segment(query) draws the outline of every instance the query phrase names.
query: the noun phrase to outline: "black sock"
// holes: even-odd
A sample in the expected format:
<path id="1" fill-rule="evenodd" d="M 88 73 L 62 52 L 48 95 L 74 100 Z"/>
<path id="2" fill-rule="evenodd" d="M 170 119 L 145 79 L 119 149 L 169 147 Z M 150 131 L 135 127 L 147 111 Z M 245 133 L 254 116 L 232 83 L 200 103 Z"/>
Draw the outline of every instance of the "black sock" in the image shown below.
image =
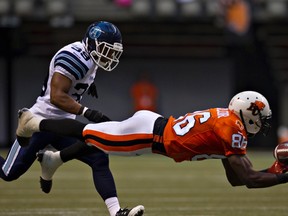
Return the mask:
<path id="1" fill-rule="evenodd" d="M 83 140 L 83 138 L 82 134 L 83 130 L 86 125 L 87 124 L 85 124 L 73 119 L 44 119 L 40 122 L 40 126 L 39 124 L 40 131 L 44 131 L 49 132 L 56 133 L 60 135 L 73 137 Z"/>
<path id="2" fill-rule="evenodd" d="M 88 146 L 85 142 L 81 141 L 77 141 L 77 142 L 64 149 L 60 151 L 60 156 L 63 162 L 66 162 L 73 159 L 88 155 L 97 152 L 95 151 L 100 151 L 100 150 L 92 146 Z"/>

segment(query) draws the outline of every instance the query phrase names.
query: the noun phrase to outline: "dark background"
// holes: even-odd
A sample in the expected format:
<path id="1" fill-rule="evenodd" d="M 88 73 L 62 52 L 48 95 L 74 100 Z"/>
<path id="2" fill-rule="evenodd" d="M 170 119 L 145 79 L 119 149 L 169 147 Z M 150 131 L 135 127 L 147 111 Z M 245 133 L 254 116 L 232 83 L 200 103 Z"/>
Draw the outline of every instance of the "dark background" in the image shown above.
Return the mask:
<path id="1" fill-rule="evenodd" d="M 136 0 L 128 7 L 118 6 L 115 1 L 83 1 L 82 9 L 80 1 L 63 1 L 67 7 L 60 13 L 51 14 L 43 11 L 47 6 L 47 1 L 33 1 L 33 11 L 29 14 L 16 14 L 16 1 L 9 1 L 14 4 L 10 10 L 0 16 L 0 69 L 1 73 L 0 86 L 0 147 L 7 147 L 12 144 L 17 123 L 17 112 L 19 108 L 32 106 L 41 90 L 42 84 L 48 69 L 50 60 L 57 50 L 69 43 L 81 40 L 88 25 L 92 22 L 99 20 L 106 20 L 115 23 L 122 33 L 124 49 L 119 66 L 112 72 L 98 70 L 96 81 L 99 97 L 98 100 L 85 95 L 82 104 L 101 111 L 116 120 L 121 120 L 130 116 L 133 112 L 130 88 L 143 72 L 147 73 L 156 85 L 159 91 L 159 107 L 158 112 L 166 116 L 173 115 L 177 117 L 188 112 L 214 107 L 227 107 L 232 96 L 240 91 L 247 90 L 253 90 L 262 93 L 269 101 L 273 114 L 273 128 L 268 137 L 258 136 L 250 142 L 251 147 L 272 148 L 277 144 L 277 129 L 281 126 L 288 126 L 287 107 L 288 94 L 287 85 L 288 75 L 287 48 L 288 42 L 287 15 L 274 13 L 272 17 L 268 6 L 248 1 L 254 7 L 250 30 L 244 35 L 237 35 L 226 29 L 220 13 L 209 14 L 207 6 L 211 1 L 193 1 L 201 6 L 199 14 L 183 15 L 180 10 L 184 3 L 175 0 L 175 11 L 171 14 L 157 12 L 156 1 L 145 1 L 150 7 L 146 14 L 136 14 L 135 10 Z M 55 24 L 54 17 L 59 18 L 60 22 Z"/>

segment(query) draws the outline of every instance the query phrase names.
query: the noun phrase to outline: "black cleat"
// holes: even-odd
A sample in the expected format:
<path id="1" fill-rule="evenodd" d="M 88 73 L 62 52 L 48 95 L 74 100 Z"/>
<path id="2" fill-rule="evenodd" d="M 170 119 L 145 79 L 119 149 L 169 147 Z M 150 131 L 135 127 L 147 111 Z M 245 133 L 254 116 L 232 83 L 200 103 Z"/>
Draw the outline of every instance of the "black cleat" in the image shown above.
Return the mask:
<path id="1" fill-rule="evenodd" d="M 52 186 L 52 180 L 44 180 L 40 175 L 40 186 L 43 192 L 48 194 L 51 190 Z"/>
<path id="2" fill-rule="evenodd" d="M 144 206 L 140 205 L 137 206 L 131 209 L 126 208 L 122 209 L 121 209 L 117 212 L 115 216 L 140 216 L 144 215 L 145 208 L 144 207 Z"/>

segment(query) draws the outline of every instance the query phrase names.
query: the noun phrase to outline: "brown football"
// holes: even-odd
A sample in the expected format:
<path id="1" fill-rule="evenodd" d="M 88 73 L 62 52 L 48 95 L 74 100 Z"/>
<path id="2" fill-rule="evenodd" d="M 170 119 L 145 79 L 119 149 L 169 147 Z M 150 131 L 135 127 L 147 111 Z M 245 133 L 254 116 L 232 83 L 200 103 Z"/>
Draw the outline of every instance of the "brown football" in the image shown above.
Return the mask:
<path id="1" fill-rule="evenodd" d="M 284 163 L 288 163 L 288 142 L 286 142 L 284 143 L 278 144 L 275 148 L 274 153 L 274 157 L 280 162 Z"/>

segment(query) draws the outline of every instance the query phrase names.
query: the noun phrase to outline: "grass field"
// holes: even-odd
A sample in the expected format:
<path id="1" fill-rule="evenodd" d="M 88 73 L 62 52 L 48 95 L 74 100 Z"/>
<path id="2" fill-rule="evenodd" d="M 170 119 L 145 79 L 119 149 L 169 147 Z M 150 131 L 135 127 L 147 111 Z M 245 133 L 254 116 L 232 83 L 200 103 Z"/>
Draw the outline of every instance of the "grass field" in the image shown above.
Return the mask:
<path id="1" fill-rule="evenodd" d="M 288 216 L 288 185 L 280 185 L 264 189 L 248 189 L 244 187 L 231 187 L 226 179 L 222 165 L 220 160 L 208 160 L 200 162 L 186 162 L 177 164 L 170 159 L 157 155 L 149 155 L 131 158 L 111 156 L 110 163 L 118 189 L 118 194 L 122 207 L 129 207 L 139 204 L 145 205 L 146 211 L 145 216 L 246 216 Z M 0 215 L 47 216 L 63 215 L 68 216 L 109 216 L 104 203 L 94 188 L 90 168 L 77 161 L 71 161 L 61 167 L 55 175 L 53 188 L 50 194 L 44 194 L 39 187 L 40 165 L 36 161 L 29 171 L 16 181 L 7 183 L 0 179 Z M 271 153 L 263 152 L 250 152 L 249 156 L 253 162 L 255 169 L 266 168 L 272 164 L 273 158 Z M 7 155 L 2 150 L 1 155 Z"/>

